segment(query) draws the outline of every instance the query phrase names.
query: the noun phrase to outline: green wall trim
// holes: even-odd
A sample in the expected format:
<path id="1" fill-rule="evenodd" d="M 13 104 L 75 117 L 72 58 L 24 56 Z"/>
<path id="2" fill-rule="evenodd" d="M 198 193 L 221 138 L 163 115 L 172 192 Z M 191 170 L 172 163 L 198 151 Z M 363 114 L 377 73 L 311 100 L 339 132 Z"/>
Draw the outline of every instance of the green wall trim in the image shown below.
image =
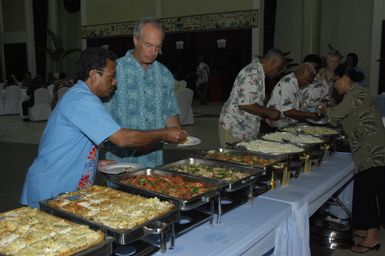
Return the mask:
<path id="1" fill-rule="evenodd" d="M 258 10 L 249 10 L 230 12 L 214 13 L 208 14 L 163 18 L 159 19 L 167 33 L 200 31 L 215 30 L 235 29 L 258 28 Z M 127 22 L 112 23 L 81 26 L 81 38 L 86 39 L 93 38 L 112 37 L 116 37 L 132 35 L 133 28 L 136 21 L 129 21 Z"/>

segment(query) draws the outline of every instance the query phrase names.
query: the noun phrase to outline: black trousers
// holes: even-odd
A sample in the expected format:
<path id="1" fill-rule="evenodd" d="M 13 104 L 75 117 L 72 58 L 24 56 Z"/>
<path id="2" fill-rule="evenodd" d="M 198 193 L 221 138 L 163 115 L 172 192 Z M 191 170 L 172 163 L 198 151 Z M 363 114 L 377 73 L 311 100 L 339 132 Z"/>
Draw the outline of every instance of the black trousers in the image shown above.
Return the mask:
<path id="1" fill-rule="evenodd" d="M 360 229 L 365 230 L 378 227 L 382 224 L 384 224 L 385 212 L 385 166 L 380 167 L 373 167 L 356 174 L 354 180 L 352 213 L 353 217 L 352 222 L 353 229 Z"/>

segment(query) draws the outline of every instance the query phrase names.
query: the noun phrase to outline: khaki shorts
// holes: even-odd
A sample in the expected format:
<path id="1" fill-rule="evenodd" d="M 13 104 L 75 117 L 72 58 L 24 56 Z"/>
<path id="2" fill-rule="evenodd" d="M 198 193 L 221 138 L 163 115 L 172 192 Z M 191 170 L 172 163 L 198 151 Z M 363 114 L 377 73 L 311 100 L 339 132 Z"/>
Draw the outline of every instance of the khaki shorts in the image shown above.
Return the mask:
<path id="1" fill-rule="evenodd" d="M 233 136 L 232 135 L 232 130 L 230 129 L 224 129 L 219 123 L 218 125 L 218 129 L 219 143 L 220 147 L 224 148 L 227 146 L 226 143 L 232 143 L 239 142 L 240 140 L 240 139 Z"/>

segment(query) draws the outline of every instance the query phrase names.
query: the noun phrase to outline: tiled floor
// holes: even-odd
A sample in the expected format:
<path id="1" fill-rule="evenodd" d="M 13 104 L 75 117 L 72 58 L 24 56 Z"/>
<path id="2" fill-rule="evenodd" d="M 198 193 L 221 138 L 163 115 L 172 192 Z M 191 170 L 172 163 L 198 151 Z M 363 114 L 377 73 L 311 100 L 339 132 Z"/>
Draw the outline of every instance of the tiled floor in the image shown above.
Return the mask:
<path id="1" fill-rule="evenodd" d="M 0 170 L 0 211 L 10 209 L 17 207 L 17 203 L 26 170 L 36 155 L 37 149 L 41 134 L 45 126 L 46 122 L 33 123 L 35 122 L 23 122 L 19 116 L 0 116 L 0 161 L 2 164 Z M 188 150 L 204 150 L 218 148 L 217 128 L 218 116 L 223 103 L 210 103 L 206 105 L 193 104 L 193 109 L 195 117 L 195 121 L 194 125 L 183 127 L 188 131 L 190 135 L 200 138 L 202 143 L 196 146 L 187 148 L 179 148 L 173 145 L 166 145 L 166 149 L 175 150 L 184 150 L 183 154 L 188 154 Z M 320 250 L 313 250 L 311 254 L 318 256 L 330 255 L 335 256 L 341 256 L 356 255 L 349 250 L 336 250 L 327 252 L 319 249 Z M 366 254 L 374 256 L 385 255 L 385 235 L 384 228 L 381 231 L 381 242 L 384 246 L 380 251 L 373 251 Z"/>

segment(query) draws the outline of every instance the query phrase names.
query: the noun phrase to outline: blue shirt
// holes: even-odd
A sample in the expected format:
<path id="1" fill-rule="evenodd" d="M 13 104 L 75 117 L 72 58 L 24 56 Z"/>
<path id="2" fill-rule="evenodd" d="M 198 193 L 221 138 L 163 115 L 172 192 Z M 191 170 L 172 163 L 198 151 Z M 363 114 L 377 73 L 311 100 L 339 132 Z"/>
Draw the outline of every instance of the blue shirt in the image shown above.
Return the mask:
<path id="1" fill-rule="evenodd" d="M 165 127 L 167 119 L 180 113 L 177 103 L 174 90 L 174 80 L 170 71 L 163 65 L 155 60 L 145 71 L 143 68 L 133 56 L 132 50 L 127 52 L 125 56 L 117 60 L 117 89 L 113 97 L 106 105 L 114 118 L 123 128 L 146 130 L 160 129 Z M 106 159 L 111 159 L 119 162 L 134 163 L 139 163 L 147 167 L 154 167 L 163 164 L 162 144 L 153 145 L 157 149 L 149 153 L 141 153 L 133 149 L 125 148 L 119 148 L 110 144 L 106 146 Z"/>
<path id="2" fill-rule="evenodd" d="M 40 142 L 38 155 L 30 167 L 26 177 L 21 197 L 21 204 L 37 207 L 39 201 L 51 198 L 63 192 L 74 191 L 93 185 L 97 167 L 98 153 L 97 146 L 114 133 L 121 128 L 113 119 L 99 98 L 91 92 L 86 84 L 79 80 L 63 97 L 59 102 L 50 116 Z"/>

